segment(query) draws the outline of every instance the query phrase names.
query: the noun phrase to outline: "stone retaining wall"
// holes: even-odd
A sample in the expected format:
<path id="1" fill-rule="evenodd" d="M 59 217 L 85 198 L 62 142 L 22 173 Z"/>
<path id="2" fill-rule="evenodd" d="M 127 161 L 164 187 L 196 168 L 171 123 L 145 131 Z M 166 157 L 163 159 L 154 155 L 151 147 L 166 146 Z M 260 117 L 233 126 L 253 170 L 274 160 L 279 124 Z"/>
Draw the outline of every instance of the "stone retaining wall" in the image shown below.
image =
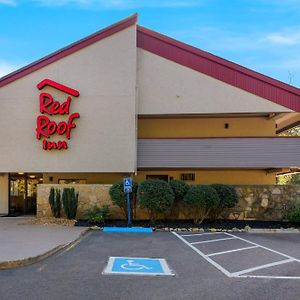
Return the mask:
<path id="1" fill-rule="evenodd" d="M 269 221 L 286 220 L 288 212 L 293 208 L 296 202 L 300 201 L 300 185 L 258 185 L 254 186 L 236 186 L 236 189 L 239 199 L 238 205 L 223 215 L 224 218 L 244 220 L 267 220 Z"/>
<path id="2" fill-rule="evenodd" d="M 39 184 L 37 187 L 37 217 L 51 217 L 52 215 L 48 199 L 51 187 L 58 188 L 62 190 L 66 188 L 74 187 L 77 192 L 79 192 L 77 215 L 77 219 L 84 219 L 86 210 L 96 205 L 102 205 L 106 204 L 110 205 L 110 209 L 112 217 L 116 219 L 120 219 L 123 218 L 122 211 L 117 207 L 113 205 L 110 199 L 108 192 L 111 185 L 91 184 L 75 184 L 77 185 L 68 184 L 64 185 L 60 184 Z"/>
<path id="3" fill-rule="evenodd" d="M 222 218 L 228 219 L 247 220 L 286 220 L 288 213 L 297 201 L 300 201 L 300 186 L 294 185 L 259 185 L 255 186 L 235 186 L 239 199 L 239 201 L 236 207 L 227 211 L 222 214 Z M 91 184 L 61 185 L 55 184 L 39 184 L 37 190 L 37 217 L 51 217 L 51 210 L 48 201 L 49 192 L 51 187 L 62 189 L 66 187 L 74 187 L 79 193 L 79 201 L 77 215 L 77 219 L 85 219 L 84 213 L 87 209 L 96 205 L 101 205 L 106 204 L 110 205 L 111 219 L 120 219 L 124 218 L 122 210 L 112 204 L 108 192 L 111 185 Z M 173 211 L 173 216 L 165 216 L 165 218 L 171 218 L 176 216 L 177 219 L 191 219 L 183 207 L 179 207 L 178 211 Z M 148 215 L 145 210 L 137 209 L 137 219 L 148 219 Z"/>

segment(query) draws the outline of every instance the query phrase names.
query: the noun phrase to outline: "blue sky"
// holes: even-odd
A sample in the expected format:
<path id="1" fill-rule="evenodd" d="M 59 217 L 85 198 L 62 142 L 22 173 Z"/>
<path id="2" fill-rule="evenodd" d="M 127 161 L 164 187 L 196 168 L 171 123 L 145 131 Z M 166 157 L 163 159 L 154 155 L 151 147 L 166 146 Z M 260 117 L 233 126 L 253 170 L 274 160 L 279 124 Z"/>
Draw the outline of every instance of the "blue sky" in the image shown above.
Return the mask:
<path id="1" fill-rule="evenodd" d="M 300 0 L 126 0 L 0 0 L 0 77 L 12 71 L 63 47 L 100 29 L 136 12 L 139 14 L 139 24 L 167 35 L 252 69 L 285 82 L 300 87 Z"/>

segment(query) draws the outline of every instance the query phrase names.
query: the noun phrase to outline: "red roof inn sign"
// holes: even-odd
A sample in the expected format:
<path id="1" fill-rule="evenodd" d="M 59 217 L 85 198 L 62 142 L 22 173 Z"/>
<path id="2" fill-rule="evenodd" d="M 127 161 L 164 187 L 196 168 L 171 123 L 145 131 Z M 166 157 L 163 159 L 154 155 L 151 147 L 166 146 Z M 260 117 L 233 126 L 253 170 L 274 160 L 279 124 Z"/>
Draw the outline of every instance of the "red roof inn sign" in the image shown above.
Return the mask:
<path id="1" fill-rule="evenodd" d="M 80 114 L 76 112 L 70 114 L 70 109 L 72 98 L 72 96 L 77 97 L 79 96 L 79 92 L 75 90 L 63 85 L 53 81 L 49 79 L 43 79 L 37 86 L 38 89 L 41 90 L 46 86 L 52 87 L 67 94 L 66 100 L 62 103 L 58 101 L 54 101 L 53 97 L 50 93 L 42 92 L 40 93 L 39 97 L 40 113 L 42 114 L 37 117 L 36 133 L 36 137 L 38 140 L 42 140 L 42 149 L 47 150 L 57 149 L 58 150 L 67 149 L 68 147 L 67 141 L 63 140 L 54 141 L 50 141 L 51 136 L 56 134 L 64 137 L 69 140 L 71 137 L 71 130 L 76 127 L 75 120 L 80 117 Z M 50 119 L 50 117 L 55 115 L 68 116 L 68 120 L 66 121 L 55 122 L 55 121 Z"/>

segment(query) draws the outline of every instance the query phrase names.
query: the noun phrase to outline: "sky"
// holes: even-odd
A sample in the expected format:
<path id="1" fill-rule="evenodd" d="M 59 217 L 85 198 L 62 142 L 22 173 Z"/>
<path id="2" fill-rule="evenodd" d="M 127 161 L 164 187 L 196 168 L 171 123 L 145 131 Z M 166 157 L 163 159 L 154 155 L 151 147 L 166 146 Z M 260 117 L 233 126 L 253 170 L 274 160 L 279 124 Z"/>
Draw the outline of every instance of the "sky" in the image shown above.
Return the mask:
<path id="1" fill-rule="evenodd" d="M 300 0 L 59 0 L 0 0 L 0 77 L 36 60 L 109 25 L 137 12 L 139 24 L 244 66 L 289 84 L 300 87 Z"/>

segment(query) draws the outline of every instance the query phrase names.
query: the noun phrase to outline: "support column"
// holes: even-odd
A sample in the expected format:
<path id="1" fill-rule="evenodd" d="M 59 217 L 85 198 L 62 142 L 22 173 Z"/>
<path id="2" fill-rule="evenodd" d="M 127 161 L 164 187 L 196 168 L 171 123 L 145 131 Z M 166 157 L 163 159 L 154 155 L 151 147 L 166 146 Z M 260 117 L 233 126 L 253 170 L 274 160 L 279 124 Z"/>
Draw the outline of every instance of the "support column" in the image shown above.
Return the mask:
<path id="1" fill-rule="evenodd" d="M 9 210 L 9 174 L 5 173 L 7 174 L 0 173 L 0 215 L 3 214 L 8 214 Z"/>

